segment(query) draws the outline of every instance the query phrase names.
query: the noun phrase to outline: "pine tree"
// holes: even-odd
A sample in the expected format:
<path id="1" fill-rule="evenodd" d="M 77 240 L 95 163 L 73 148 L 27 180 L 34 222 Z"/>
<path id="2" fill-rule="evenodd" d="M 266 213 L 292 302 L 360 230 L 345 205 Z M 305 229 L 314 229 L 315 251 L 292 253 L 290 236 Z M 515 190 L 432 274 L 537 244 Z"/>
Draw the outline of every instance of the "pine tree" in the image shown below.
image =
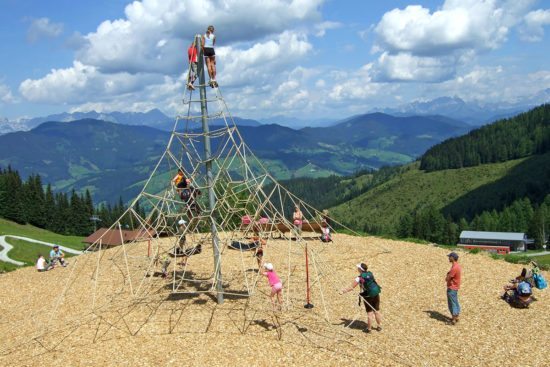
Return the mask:
<path id="1" fill-rule="evenodd" d="M 48 184 L 46 190 L 44 204 L 44 228 L 54 232 L 55 227 L 55 223 L 56 207 L 55 198 L 51 188 L 51 184 Z"/>

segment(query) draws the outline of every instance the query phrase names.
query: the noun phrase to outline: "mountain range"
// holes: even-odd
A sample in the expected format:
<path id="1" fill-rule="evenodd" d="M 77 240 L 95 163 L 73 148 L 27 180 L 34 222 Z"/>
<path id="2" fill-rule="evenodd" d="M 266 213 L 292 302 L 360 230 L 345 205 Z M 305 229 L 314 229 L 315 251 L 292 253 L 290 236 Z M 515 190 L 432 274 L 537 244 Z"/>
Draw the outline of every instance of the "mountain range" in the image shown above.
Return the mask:
<path id="1" fill-rule="evenodd" d="M 419 116 L 443 116 L 477 126 L 491 122 L 498 119 L 507 118 L 530 109 L 535 106 L 550 101 L 550 89 L 545 89 L 533 96 L 519 100 L 513 103 L 482 103 L 474 101 L 467 102 L 458 97 L 440 97 L 432 100 L 418 101 L 390 108 L 373 108 L 369 113 L 381 112 L 387 114 L 400 117 Z M 12 120 L 0 117 L 0 135 L 16 131 L 27 131 L 47 121 L 68 122 L 84 119 L 94 119 L 129 125 L 144 125 L 171 132 L 175 118 L 166 115 L 156 108 L 146 112 L 77 112 L 56 114 L 43 117 L 27 118 Z M 295 117 L 297 116 L 275 115 L 257 120 L 234 117 L 235 123 L 239 126 L 258 126 L 262 124 L 276 124 L 296 129 L 307 127 L 327 127 L 337 125 L 350 118 L 343 120 L 335 118 L 312 118 L 305 116 Z M 211 122 L 215 125 L 223 125 L 223 119 L 218 119 Z"/>
<path id="2" fill-rule="evenodd" d="M 396 116 L 408 116 L 415 115 L 419 116 L 428 115 L 440 115 L 463 121 L 473 125 L 483 125 L 499 119 L 508 118 L 530 109 L 534 107 L 550 101 L 550 89 L 545 89 L 533 96 L 511 103 L 482 103 L 474 101 L 467 102 L 457 97 L 442 97 L 426 101 L 417 101 L 399 106 L 394 108 L 375 108 L 369 112 L 381 112 Z"/>
<path id="3" fill-rule="evenodd" d="M 146 178 L 166 146 L 170 133 L 151 127 L 138 125 L 134 126 L 93 119 L 84 119 L 71 122 L 46 122 L 31 130 L 0 135 L 0 166 L 11 165 L 25 177 L 33 173 L 38 173 L 56 189 L 67 191 L 74 188 L 78 190 L 89 189 L 97 202 L 105 200 L 113 203 L 121 194 L 124 200 L 128 200 L 136 195 L 140 187 L 134 184 Z M 470 129 L 467 124 L 441 116 L 397 117 L 378 113 L 355 116 L 331 127 L 305 128 L 296 130 L 278 125 L 239 126 L 239 130 L 247 144 L 277 178 L 286 178 L 308 176 L 318 177 L 323 176 L 349 174 L 361 169 L 406 163 L 415 159 L 431 146 L 450 137 L 461 135 Z M 217 149 L 214 143 L 212 149 Z"/>
<path id="4" fill-rule="evenodd" d="M 106 121 L 126 125 L 142 125 L 152 127 L 166 131 L 172 131 L 176 119 L 166 115 L 158 109 L 153 109 L 146 112 L 111 112 L 105 113 L 93 111 L 87 112 L 77 112 L 69 113 L 65 112 L 60 114 L 49 115 L 45 117 L 39 117 L 28 119 L 20 119 L 16 121 L 10 121 L 5 118 L 0 118 L 0 134 L 18 131 L 27 131 L 36 127 L 45 122 L 55 121 L 56 122 L 71 122 L 86 119 L 90 119 Z M 232 118 L 238 126 L 260 126 L 258 121 L 236 117 Z M 210 124 L 219 126 L 225 124 L 223 119 L 219 118 L 210 120 Z"/>

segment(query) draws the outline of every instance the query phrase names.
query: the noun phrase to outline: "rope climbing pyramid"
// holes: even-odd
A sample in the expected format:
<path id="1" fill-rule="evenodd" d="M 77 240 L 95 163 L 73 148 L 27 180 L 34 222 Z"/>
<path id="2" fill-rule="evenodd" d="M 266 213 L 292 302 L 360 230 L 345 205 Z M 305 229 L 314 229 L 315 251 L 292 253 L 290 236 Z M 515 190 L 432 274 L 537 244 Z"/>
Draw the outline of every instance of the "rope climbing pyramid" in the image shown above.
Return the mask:
<path id="1" fill-rule="evenodd" d="M 205 82 L 202 52 L 199 46 L 198 94 L 190 90 L 183 102 L 187 114 L 177 115 L 171 136 L 166 148 L 138 196 L 119 220 L 88 249 L 98 251 L 97 260 L 98 269 L 94 277 L 94 307 L 102 288 L 99 264 L 107 259 L 102 255 L 106 236 L 119 236 L 121 246 L 110 251 L 109 259 L 124 278 L 124 282 L 133 297 L 138 298 L 146 294 L 159 276 L 164 277 L 171 294 L 192 294 L 207 293 L 216 295 L 218 303 L 223 303 L 223 296 L 244 297 L 253 296 L 260 272 L 256 268 L 262 264 L 245 249 L 256 253 L 260 244 L 273 238 L 266 250 L 266 260 L 276 238 L 276 248 L 288 253 L 284 264 L 275 264 L 287 272 L 285 282 L 286 303 L 291 303 L 291 284 L 292 254 L 297 255 L 300 267 L 304 267 L 303 260 L 308 241 L 321 245 L 319 239 L 324 232 L 328 241 L 332 227 L 330 218 L 295 196 L 278 183 L 247 145 L 231 115 L 218 86 L 211 88 Z M 198 271 L 194 264 L 198 258 L 211 263 L 208 271 Z M 131 239 L 127 240 L 123 222 L 132 227 Z M 296 207 L 301 214 L 296 222 L 292 212 Z"/>

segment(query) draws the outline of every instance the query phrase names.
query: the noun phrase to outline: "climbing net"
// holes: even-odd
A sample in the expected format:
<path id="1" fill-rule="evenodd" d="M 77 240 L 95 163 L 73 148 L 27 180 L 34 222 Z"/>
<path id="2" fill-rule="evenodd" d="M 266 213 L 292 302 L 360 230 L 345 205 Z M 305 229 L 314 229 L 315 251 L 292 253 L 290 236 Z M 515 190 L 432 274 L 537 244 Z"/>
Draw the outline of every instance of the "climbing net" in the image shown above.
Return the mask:
<path id="1" fill-rule="evenodd" d="M 227 317 L 232 318 L 239 313 L 242 333 L 248 329 L 257 313 L 270 314 L 278 331 L 284 325 L 306 317 L 303 307 L 307 294 L 318 301 L 315 315 L 322 321 L 312 321 L 318 328 L 331 330 L 330 303 L 325 295 L 327 288 L 333 292 L 342 287 L 343 282 L 333 278 L 330 266 L 323 258 L 324 251 L 337 243 L 319 241 L 322 234 L 333 234 L 336 228 L 346 228 L 342 224 L 295 196 L 275 179 L 264 164 L 253 154 L 230 113 L 219 87 L 210 89 L 205 83 L 196 85 L 203 93 L 188 92 L 183 100 L 186 112 L 177 116 L 167 145 L 139 194 L 120 218 L 87 249 L 92 253 L 82 257 L 73 266 L 55 306 L 85 303 L 91 305 L 88 313 L 75 315 L 66 325 L 96 324 L 99 335 L 102 321 L 112 328 L 122 319 L 129 334 L 136 333 L 126 315 L 133 314 L 135 318 L 153 314 L 167 299 L 174 300 L 201 295 L 223 295 L 226 299 L 237 300 Z M 263 261 L 273 263 L 284 284 L 284 313 L 276 312 L 270 303 L 269 296 L 258 284 L 261 274 L 261 263 L 255 255 L 255 246 L 265 241 Z M 86 287 L 86 299 L 66 299 L 74 287 Z M 179 170 L 188 181 L 186 188 L 178 188 L 172 180 Z M 302 213 L 301 223 L 293 221 L 292 211 L 297 206 Z M 111 246 L 114 236 L 120 246 Z M 139 330 L 149 319 L 139 321 Z M 243 251 L 248 245 L 253 251 Z M 309 256 L 309 264 L 303 260 Z M 45 338 L 43 333 L 37 340 Z"/>

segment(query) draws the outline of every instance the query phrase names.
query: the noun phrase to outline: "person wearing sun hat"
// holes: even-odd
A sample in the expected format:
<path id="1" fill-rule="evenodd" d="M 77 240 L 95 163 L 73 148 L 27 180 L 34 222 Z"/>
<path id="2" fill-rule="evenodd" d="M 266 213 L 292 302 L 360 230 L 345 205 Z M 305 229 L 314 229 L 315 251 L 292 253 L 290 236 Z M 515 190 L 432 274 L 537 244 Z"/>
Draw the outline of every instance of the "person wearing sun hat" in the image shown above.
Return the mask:
<path id="1" fill-rule="evenodd" d="M 356 267 L 359 274 L 358 275 L 350 286 L 341 290 L 340 293 L 343 294 L 349 292 L 359 285 L 360 285 L 361 291 L 359 294 L 359 305 L 364 304 L 367 314 L 367 327 L 364 332 L 369 333 L 371 332 L 373 321 L 376 320 L 377 326 L 374 330 L 381 331 L 382 316 L 380 312 L 380 299 L 381 287 L 376 281 L 372 272 L 368 270 L 368 265 L 364 263 L 358 263 Z"/>
<path id="2" fill-rule="evenodd" d="M 461 310 L 458 298 L 458 290 L 460 289 L 461 281 L 461 275 L 462 271 L 461 267 L 458 263 L 458 259 L 459 257 L 457 253 L 451 251 L 447 256 L 451 264 L 451 268 L 447 274 L 445 279 L 447 284 L 447 293 L 448 307 L 452 317 L 451 320 L 451 324 L 454 325 L 459 321 L 459 317 Z"/>

